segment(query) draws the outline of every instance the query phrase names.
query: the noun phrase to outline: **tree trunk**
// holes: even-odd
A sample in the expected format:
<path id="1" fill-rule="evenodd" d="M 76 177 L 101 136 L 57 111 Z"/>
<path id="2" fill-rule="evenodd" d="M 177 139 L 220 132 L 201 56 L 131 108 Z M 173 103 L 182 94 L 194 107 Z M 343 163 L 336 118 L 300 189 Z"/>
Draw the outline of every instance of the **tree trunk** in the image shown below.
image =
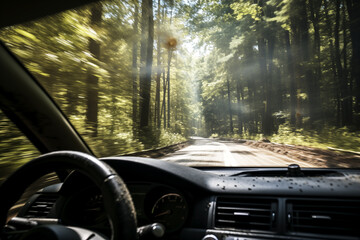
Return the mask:
<path id="1" fill-rule="evenodd" d="M 233 125 L 232 112 L 231 101 L 230 88 L 230 84 L 228 76 L 227 79 L 227 89 L 228 101 L 229 113 L 230 125 L 230 129 L 229 129 L 231 134 L 233 134 Z"/>
<path id="2" fill-rule="evenodd" d="M 238 108 L 237 111 L 238 129 L 238 133 L 241 134 L 243 133 L 242 117 L 240 116 L 242 115 L 241 102 L 240 98 L 241 90 L 240 79 L 237 79 L 236 84 L 236 91 L 237 107 Z"/>
<path id="3" fill-rule="evenodd" d="M 349 13 L 350 27 L 350 33 L 352 45 L 351 73 L 351 82 L 354 81 L 355 83 L 354 89 L 355 101 L 354 108 L 355 112 L 359 114 L 360 112 L 360 56 L 360 23 L 359 19 L 360 13 L 360 1 L 356 0 L 346 0 L 348 15 Z M 357 127 L 360 128 L 360 122 L 357 118 Z"/>
<path id="4" fill-rule="evenodd" d="M 167 75 L 167 103 L 168 101 L 167 106 L 168 109 L 167 114 L 167 128 L 170 128 L 170 95 L 170 71 L 171 65 L 172 51 L 170 44 L 169 45 L 168 54 L 168 58 Z M 171 9 L 170 20 L 170 27 L 172 24 L 172 19 L 173 9 Z"/>
<path id="5" fill-rule="evenodd" d="M 348 29 L 347 24 L 345 5 L 345 1 L 343 0 L 341 1 L 342 15 L 342 21 L 343 43 L 343 48 L 342 52 L 343 56 L 343 76 L 341 88 L 342 89 L 343 101 L 342 110 L 343 108 L 343 121 L 345 126 L 351 126 L 352 124 L 352 102 L 351 87 L 350 89 L 351 83 L 349 84 L 348 72 L 347 61 L 347 42 L 348 44 L 347 29 Z"/>
<path id="6" fill-rule="evenodd" d="M 320 30 L 320 25 L 319 27 L 320 19 L 320 12 L 322 4 L 322 0 L 314 0 L 309 2 L 310 12 L 310 17 L 314 30 L 314 52 L 313 50 L 315 57 L 314 62 L 316 65 L 316 78 L 317 78 L 319 82 L 321 78 L 321 66 L 320 49 L 321 45 Z"/>
<path id="7" fill-rule="evenodd" d="M 321 18 L 320 13 L 321 12 L 322 0 L 315 0 L 309 1 L 310 13 L 310 18 L 313 25 L 314 31 L 314 49 L 311 53 L 314 64 L 315 74 L 312 79 L 310 83 L 310 90 L 314 92 L 311 95 L 314 102 L 310 102 L 310 117 L 312 117 L 311 121 L 315 121 L 319 120 L 322 115 L 321 111 L 320 102 L 320 87 L 319 83 L 321 82 L 322 73 L 321 68 L 321 57 L 320 55 L 321 51 L 320 46 L 321 48 L 320 28 L 319 23 Z M 312 69 L 309 70 L 312 71 Z"/>
<path id="8" fill-rule="evenodd" d="M 338 88 L 340 91 L 340 95 L 341 123 L 340 121 L 341 126 L 349 126 L 350 124 L 349 116 L 348 101 L 347 102 L 348 94 L 347 96 L 348 89 L 348 85 L 346 76 L 341 62 L 340 43 L 340 38 L 339 34 L 340 30 L 340 19 L 341 15 L 340 10 L 341 6 L 341 2 L 340 0 L 336 0 L 336 11 L 334 35 L 335 37 L 335 61 L 337 70 L 338 84 Z"/>
<path id="9" fill-rule="evenodd" d="M 138 68 L 137 64 L 138 52 L 138 43 L 137 39 L 138 33 L 138 23 L 139 21 L 138 4 L 139 3 L 135 2 L 134 21 L 133 27 L 134 35 L 132 53 L 132 84 L 133 82 L 132 91 L 132 110 L 133 130 L 133 134 L 137 136 L 138 122 Z"/>
<path id="10" fill-rule="evenodd" d="M 159 130 L 161 126 L 160 111 L 160 89 L 161 69 L 161 53 L 160 34 L 160 15 L 161 17 L 160 11 L 161 7 L 160 0 L 158 0 L 158 7 L 157 20 L 158 22 L 157 27 L 158 31 L 157 46 L 157 67 L 156 86 L 155 106 L 155 127 L 156 125 Z"/>
<path id="11" fill-rule="evenodd" d="M 274 71 L 274 67 L 273 58 L 275 46 L 275 36 L 270 36 L 268 40 L 268 72 L 266 80 L 266 87 L 265 85 L 266 91 L 266 98 L 265 119 L 265 125 L 264 132 L 265 136 L 270 136 L 272 133 L 273 120 L 272 116 L 273 112 L 273 107 L 272 90 L 272 86 Z"/>
<path id="12" fill-rule="evenodd" d="M 141 63 L 140 70 L 140 130 L 145 131 L 149 128 L 150 103 L 151 83 L 152 66 L 153 50 L 153 36 L 154 32 L 152 0 L 143 0 L 142 5 L 142 20 L 141 24 L 142 30 L 141 44 L 140 59 Z"/>
<path id="13" fill-rule="evenodd" d="M 326 29 L 328 29 L 329 43 L 330 54 L 331 62 L 331 67 L 333 75 L 333 79 L 331 81 L 336 85 L 333 88 L 334 95 L 336 99 L 334 106 L 336 110 L 336 125 L 339 126 L 341 125 L 341 120 L 340 97 L 338 92 L 337 81 L 337 73 L 335 61 L 335 52 L 334 45 L 332 39 L 334 38 L 333 35 L 333 29 L 330 17 L 328 13 L 329 11 L 328 1 L 324 1 L 324 9 L 325 17 Z"/>
<path id="14" fill-rule="evenodd" d="M 162 105 L 161 109 L 160 118 L 162 118 L 162 114 L 164 114 L 163 117 L 163 127 L 165 130 L 167 125 L 166 112 L 166 90 L 167 86 L 166 81 L 166 72 L 165 68 L 166 67 L 162 68 L 163 76 L 163 96 Z M 163 14 L 163 19 L 166 19 L 166 15 L 167 11 L 165 13 L 165 6 L 163 9 L 162 16 Z"/>
<path id="15" fill-rule="evenodd" d="M 310 47 L 309 28 L 307 16 L 308 16 L 307 11 L 307 1 L 303 0 L 304 1 L 297 1 L 298 5 L 297 5 L 299 17 L 297 21 L 300 40 L 299 56 L 300 58 L 300 67 L 305 76 L 302 81 L 306 82 L 308 99 L 307 106 L 308 112 L 309 110 L 310 124 L 311 124 L 319 118 L 318 111 L 319 113 L 319 100 L 318 98 L 319 94 L 316 89 L 317 81 L 313 75 L 313 67 L 311 64 L 307 64 L 312 60 L 310 53 Z M 302 78 L 303 74 L 302 73 L 299 77 L 300 80 Z"/>
<path id="16" fill-rule="evenodd" d="M 98 135 L 98 90 L 99 88 L 98 83 L 99 79 L 93 72 L 89 71 L 87 79 L 87 102 L 86 119 L 92 136 L 95 137 Z M 103 4 L 99 3 L 94 5 L 91 9 L 90 21 L 90 25 L 95 28 L 100 27 L 102 20 L 102 5 Z M 89 37 L 89 51 L 93 57 L 99 60 L 100 58 L 100 43 Z"/>
<path id="17" fill-rule="evenodd" d="M 349 80 L 348 67 L 348 54 L 347 56 L 348 50 L 347 52 L 348 38 L 347 32 L 348 26 L 348 22 L 346 16 L 346 12 L 345 8 L 346 4 L 344 0 L 342 2 L 342 15 L 343 41 L 343 55 L 344 73 L 343 71 L 344 77 L 344 85 L 345 93 L 344 106 L 346 109 L 346 119 L 347 125 L 351 126 L 353 122 L 352 120 L 353 116 L 352 109 L 353 108 L 352 103 L 353 105 L 352 96 L 352 82 L 350 78 Z"/>
<path id="18" fill-rule="evenodd" d="M 273 129 L 273 118 L 272 116 L 274 107 L 273 104 L 273 95 L 272 97 L 273 89 L 273 80 L 275 72 L 273 58 L 274 58 L 275 44 L 276 38 L 275 34 L 276 24 L 273 22 L 269 23 L 269 28 L 273 30 L 265 35 L 267 42 L 267 52 L 266 59 L 265 63 L 267 64 L 266 69 L 265 89 L 266 91 L 265 96 L 266 100 L 265 111 L 265 115 L 264 132 L 265 136 L 271 136 Z M 264 15 L 269 18 L 275 17 L 275 8 L 268 5 Z"/>
<path id="19" fill-rule="evenodd" d="M 262 102 L 264 103 L 262 106 L 262 131 L 266 136 L 268 132 L 266 121 L 266 117 L 267 99 L 266 97 L 268 89 L 267 88 L 268 83 L 267 82 L 267 73 L 266 52 L 266 46 L 265 39 L 261 37 L 258 39 L 259 59 L 259 70 L 260 78 L 262 86 L 262 93 L 261 91 L 262 97 Z"/>
<path id="20" fill-rule="evenodd" d="M 165 130 L 167 125 L 166 112 L 166 86 L 167 86 L 166 82 L 165 73 L 165 68 L 163 71 L 163 99 L 162 110 L 161 114 L 163 113 L 164 115 L 163 120 L 164 124 L 163 126 Z"/>
<path id="21" fill-rule="evenodd" d="M 306 0 L 298 0 L 292 2 L 291 7 L 290 23 L 291 31 L 293 36 L 292 47 L 292 54 L 294 65 L 294 73 L 296 85 L 297 92 L 296 115 L 296 128 L 302 128 L 304 109 L 303 111 L 302 104 L 301 95 L 304 83 L 308 83 L 310 81 L 308 72 L 304 64 L 304 60 L 308 58 L 308 43 L 305 41 L 308 41 L 306 7 Z"/>
<path id="22" fill-rule="evenodd" d="M 291 126 L 295 126 L 296 122 L 296 97 L 297 99 L 296 93 L 297 93 L 295 77 L 294 68 L 294 66 L 292 54 L 292 49 L 290 43 L 290 36 L 289 31 L 285 31 L 286 50 L 287 52 L 287 63 L 288 69 L 287 69 L 290 81 L 290 122 Z"/>
<path id="23" fill-rule="evenodd" d="M 253 76 L 248 76 L 247 80 L 248 88 L 248 103 L 249 109 L 254 109 L 251 111 L 249 111 L 247 119 L 249 132 L 251 134 L 256 134 L 257 132 L 257 128 L 256 121 L 257 123 L 256 114 L 257 114 L 255 110 L 256 108 L 255 100 L 257 96 L 256 95 L 256 91 L 255 84 Z"/>
<path id="24" fill-rule="evenodd" d="M 173 50 L 169 49 L 168 56 L 167 74 L 167 106 L 167 128 L 170 128 L 170 71 L 171 65 L 172 51 Z"/>
<path id="25" fill-rule="evenodd" d="M 343 71 L 341 62 L 340 47 L 339 33 L 340 23 L 340 0 L 336 0 L 336 6 L 335 25 L 334 29 L 335 47 L 335 60 L 337 76 L 336 83 L 337 81 L 337 89 L 339 89 L 342 85 L 343 75 Z M 344 126 L 343 118 L 342 99 L 342 89 L 340 89 L 338 97 L 338 104 L 340 111 L 340 126 Z"/>

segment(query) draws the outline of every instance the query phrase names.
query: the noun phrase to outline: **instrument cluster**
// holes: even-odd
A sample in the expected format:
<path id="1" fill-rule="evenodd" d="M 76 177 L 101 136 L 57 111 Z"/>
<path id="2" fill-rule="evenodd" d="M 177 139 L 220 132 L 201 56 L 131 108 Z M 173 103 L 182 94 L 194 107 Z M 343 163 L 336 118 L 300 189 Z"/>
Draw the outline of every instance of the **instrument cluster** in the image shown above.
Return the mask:
<path id="1" fill-rule="evenodd" d="M 182 193 L 173 188 L 164 185 L 149 183 L 126 183 L 134 203 L 137 214 L 138 226 L 141 226 L 154 223 L 160 223 L 164 225 L 166 234 L 173 233 L 180 229 L 186 222 L 189 210 L 188 202 Z M 90 228 L 105 233 L 110 226 L 105 212 L 102 195 L 95 186 L 89 186 L 78 191 L 73 194 L 65 201 L 64 206 L 65 210 L 61 220 L 68 225 Z"/>

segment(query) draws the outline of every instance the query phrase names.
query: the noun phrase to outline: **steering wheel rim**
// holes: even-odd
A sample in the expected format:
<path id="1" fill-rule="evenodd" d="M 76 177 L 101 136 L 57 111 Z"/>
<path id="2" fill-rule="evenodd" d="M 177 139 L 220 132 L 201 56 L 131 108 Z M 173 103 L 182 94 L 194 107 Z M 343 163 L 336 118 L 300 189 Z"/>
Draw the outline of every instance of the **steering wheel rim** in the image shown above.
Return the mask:
<path id="1" fill-rule="evenodd" d="M 112 231 L 111 240 L 131 240 L 137 238 L 136 231 L 137 227 L 135 209 L 129 192 L 124 182 L 112 168 L 105 163 L 90 155 L 84 153 L 73 151 L 58 151 L 43 155 L 25 164 L 12 174 L 0 187 L 0 196 L 7 196 L 0 198 L 0 226 L 2 230 L 5 225 L 8 211 L 19 199 L 23 193 L 35 180 L 48 173 L 60 170 L 71 169 L 76 170 L 89 177 L 100 190 L 103 196 L 104 202 L 104 206 L 108 216 Z M 25 181 L 17 181 L 20 179 L 25 179 Z"/>

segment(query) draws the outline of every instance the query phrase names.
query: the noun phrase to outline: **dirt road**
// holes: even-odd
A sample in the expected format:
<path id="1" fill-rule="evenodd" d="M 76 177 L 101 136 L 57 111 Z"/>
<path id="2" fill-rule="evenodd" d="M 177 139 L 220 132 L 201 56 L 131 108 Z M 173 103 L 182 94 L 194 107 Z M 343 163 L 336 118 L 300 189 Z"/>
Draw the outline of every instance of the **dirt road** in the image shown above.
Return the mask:
<path id="1" fill-rule="evenodd" d="M 293 159 L 281 154 L 274 153 L 270 151 L 262 149 L 250 147 L 242 143 L 237 143 L 230 141 L 215 140 L 213 139 L 197 137 L 193 137 L 194 143 L 191 145 L 173 153 L 167 155 L 161 158 L 163 160 L 174 162 L 185 165 L 194 166 L 262 166 L 267 167 L 272 166 L 276 167 L 278 166 L 283 167 L 293 163 L 297 163 L 302 167 L 317 167 L 303 161 Z"/>

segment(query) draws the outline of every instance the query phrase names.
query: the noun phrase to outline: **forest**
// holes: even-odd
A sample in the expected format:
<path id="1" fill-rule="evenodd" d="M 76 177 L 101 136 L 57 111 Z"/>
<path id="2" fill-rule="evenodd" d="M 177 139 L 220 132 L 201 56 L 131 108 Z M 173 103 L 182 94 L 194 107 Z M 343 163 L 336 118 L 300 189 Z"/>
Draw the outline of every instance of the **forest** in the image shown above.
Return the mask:
<path id="1" fill-rule="evenodd" d="M 111 0 L 97 3 L 20 25 L 0 29 L 0 38 L 51 95 L 98 157 L 116 155 L 169 145 L 186 140 L 189 136 L 222 137 L 249 139 L 268 139 L 273 142 L 304 145 L 325 148 L 329 146 L 360 151 L 360 2 L 356 0 L 184 0 Z M 0 114 L 1 152 L 8 146 L 18 146 L 22 135 L 6 134 L 8 120 Z"/>

